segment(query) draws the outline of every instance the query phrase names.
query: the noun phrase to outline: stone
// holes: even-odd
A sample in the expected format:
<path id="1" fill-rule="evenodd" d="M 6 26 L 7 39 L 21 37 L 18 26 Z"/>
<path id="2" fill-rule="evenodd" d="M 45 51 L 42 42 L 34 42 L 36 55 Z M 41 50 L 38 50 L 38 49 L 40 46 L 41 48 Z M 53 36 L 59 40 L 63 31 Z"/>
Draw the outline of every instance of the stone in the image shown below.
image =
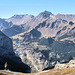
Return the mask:
<path id="1" fill-rule="evenodd" d="M 65 64 L 56 63 L 58 64 L 56 64 L 54 69 L 62 69 L 75 67 L 75 60 L 70 60 L 69 63 Z"/>
<path id="2" fill-rule="evenodd" d="M 59 63 L 55 65 L 55 69 L 62 69 L 67 68 L 66 64 L 61 64 Z"/>
<path id="3" fill-rule="evenodd" d="M 72 60 L 66 65 L 71 68 L 71 67 L 75 67 L 75 60 Z"/>

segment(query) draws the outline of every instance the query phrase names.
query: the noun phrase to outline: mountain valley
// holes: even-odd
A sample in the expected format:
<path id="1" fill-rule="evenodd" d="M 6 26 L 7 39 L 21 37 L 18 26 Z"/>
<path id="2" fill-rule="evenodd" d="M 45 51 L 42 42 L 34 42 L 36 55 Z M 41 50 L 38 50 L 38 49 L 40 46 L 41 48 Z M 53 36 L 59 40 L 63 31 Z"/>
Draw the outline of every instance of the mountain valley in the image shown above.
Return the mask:
<path id="1" fill-rule="evenodd" d="M 46 69 L 50 69 L 50 68 L 55 66 L 57 63 L 57 62 L 61 63 L 65 63 L 70 61 L 71 60 L 75 60 L 75 15 L 65 14 L 59 14 L 55 15 L 48 11 L 43 11 L 45 12 L 42 12 L 36 16 L 30 15 L 24 14 L 26 15 L 15 15 L 8 19 L 0 19 L 0 27 L 1 33 L 7 37 L 10 37 L 10 40 L 11 38 L 13 43 L 9 44 L 10 45 L 14 48 L 10 49 L 8 49 L 8 47 L 5 49 L 9 50 L 7 53 L 7 55 L 11 54 L 9 53 L 9 51 L 13 52 L 13 55 L 14 53 L 17 58 L 15 58 L 18 60 L 17 62 L 18 63 L 19 61 L 18 57 L 21 61 L 20 62 L 23 62 L 20 64 L 26 64 L 31 68 L 31 72 L 38 72 L 42 71 Z M 3 45 L 1 45 L 0 45 L 0 48 L 4 49 L 1 47 L 3 46 L 4 47 L 7 46 L 3 44 Z M 2 36 L 1 35 L 0 33 L 0 39 L 1 40 Z M 1 59 L 0 62 L 4 59 L 2 59 L 0 58 Z M 1 42 L 0 44 L 1 44 L 3 43 L 1 41 L 0 42 Z M 7 41 L 5 42 L 4 43 L 9 42 Z M 1 49 L 0 51 L 3 53 Z M 13 59 L 12 56 L 11 59 Z M 30 70 L 29 67 L 28 70 Z M 9 57 L 11 56 L 8 56 Z"/>

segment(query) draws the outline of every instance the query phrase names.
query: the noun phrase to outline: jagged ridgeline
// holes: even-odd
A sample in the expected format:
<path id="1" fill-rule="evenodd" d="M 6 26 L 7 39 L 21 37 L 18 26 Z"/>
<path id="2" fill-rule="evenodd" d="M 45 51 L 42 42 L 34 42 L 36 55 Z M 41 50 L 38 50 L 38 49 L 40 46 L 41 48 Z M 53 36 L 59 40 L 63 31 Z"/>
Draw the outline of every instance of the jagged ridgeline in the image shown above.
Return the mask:
<path id="1" fill-rule="evenodd" d="M 67 62 L 72 59 L 75 59 L 75 15 L 71 15 L 67 14 L 69 15 L 59 14 L 55 15 L 48 11 L 43 11 L 45 12 L 42 12 L 38 15 L 37 16 L 29 15 L 25 14 L 27 15 L 15 15 L 8 19 L 0 19 L 0 28 L 2 32 L 12 39 L 13 43 L 13 50 L 12 50 L 16 56 L 20 58 L 23 63 L 23 64 L 27 64 L 31 69 L 32 72 L 36 72 L 44 70 L 52 67 L 58 62 L 62 63 Z"/>

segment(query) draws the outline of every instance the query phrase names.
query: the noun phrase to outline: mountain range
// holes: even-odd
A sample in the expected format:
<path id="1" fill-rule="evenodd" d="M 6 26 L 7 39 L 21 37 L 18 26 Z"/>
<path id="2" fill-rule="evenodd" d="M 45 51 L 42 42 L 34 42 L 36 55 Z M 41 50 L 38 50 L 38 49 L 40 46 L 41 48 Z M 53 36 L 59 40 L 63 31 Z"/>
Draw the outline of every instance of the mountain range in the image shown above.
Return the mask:
<path id="1" fill-rule="evenodd" d="M 64 63 L 62 62 L 67 62 L 72 59 L 75 59 L 75 15 L 69 14 L 59 14 L 55 15 L 52 13 L 48 11 L 43 11 L 45 12 L 42 12 L 36 16 L 30 15 L 24 14 L 26 15 L 15 15 L 8 19 L 0 19 L 0 30 L 5 34 L 12 39 L 13 43 L 13 50 L 16 56 L 21 58 L 22 62 L 30 66 L 32 72 L 42 71 L 43 70 L 47 68 L 53 67 L 57 62 Z"/>

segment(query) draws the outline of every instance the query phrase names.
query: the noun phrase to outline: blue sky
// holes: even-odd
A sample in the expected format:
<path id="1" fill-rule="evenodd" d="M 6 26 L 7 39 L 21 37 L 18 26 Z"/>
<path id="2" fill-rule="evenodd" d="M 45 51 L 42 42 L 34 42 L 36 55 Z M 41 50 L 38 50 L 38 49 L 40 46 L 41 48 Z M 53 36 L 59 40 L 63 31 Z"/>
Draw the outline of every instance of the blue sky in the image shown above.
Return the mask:
<path id="1" fill-rule="evenodd" d="M 57 13 L 66 14 L 75 14 L 75 0 L 0 0 L 0 18 L 8 18 L 14 15 L 15 14 L 31 14 L 36 16 L 37 15 L 41 12 L 46 10 L 52 12 L 54 14 L 59 14 Z"/>

